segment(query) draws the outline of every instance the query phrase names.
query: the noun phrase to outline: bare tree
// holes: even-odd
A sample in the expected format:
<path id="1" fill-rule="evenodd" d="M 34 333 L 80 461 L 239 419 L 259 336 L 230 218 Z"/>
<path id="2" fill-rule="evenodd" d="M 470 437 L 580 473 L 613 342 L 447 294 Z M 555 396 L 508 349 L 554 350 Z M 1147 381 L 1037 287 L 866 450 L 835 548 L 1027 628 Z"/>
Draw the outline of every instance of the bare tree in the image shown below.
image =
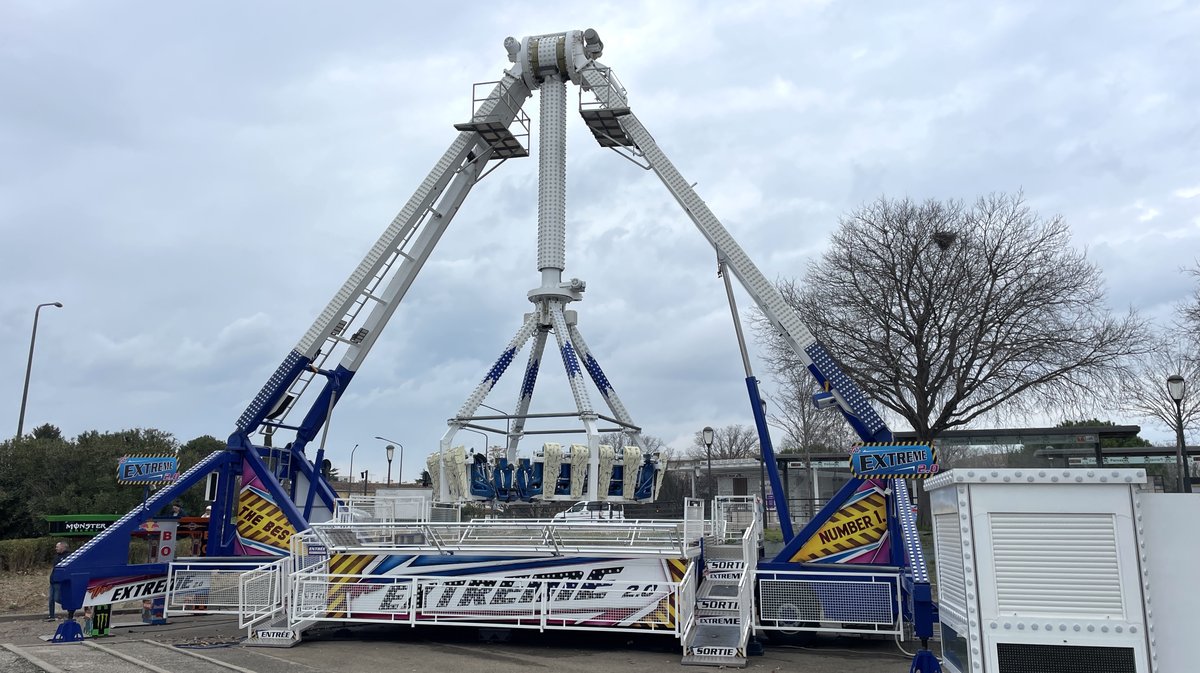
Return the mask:
<path id="1" fill-rule="evenodd" d="M 1110 388 L 1126 358 L 1143 350 L 1145 324 L 1134 312 L 1115 317 L 1106 307 L 1101 271 L 1070 244 L 1068 227 L 1060 218 L 1042 219 L 1027 206 L 1019 194 L 983 196 L 974 203 L 878 199 L 843 218 L 824 255 L 809 267 L 802 286 L 792 281 L 780 282 L 780 289 L 814 333 L 842 363 L 843 369 L 883 406 L 905 419 L 924 440 L 988 414 L 1052 407 L 1063 408 L 1095 397 L 1095 391 Z M 769 348 L 777 372 L 795 371 L 800 365 L 782 340 L 770 333 Z"/>
<path id="2" fill-rule="evenodd" d="M 714 460 L 722 459 L 758 458 L 759 444 L 756 428 L 740 424 L 734 424 L 715 428 L 711 456 Z M 690 458 L 705 459 L 709 456 L 707 447 L 703 442 L 702 432 L 697 432 L 688 453 Z"/>
<path id="3" fill-rule="evenodd" d="M 667 446 L 665 441 L 659 437 L 642 432 L 641 437 L 641 447 L 644 453 L 659 452 L 662 458 L 670 460 L 674 451 L 671 447 Z M 632 444 L 629 437 L 617 432 L 601 433 L 599 440 L 599 444 L 611 446 L 615 449 Z"/>
<path id="4" fill-rule="evenodd" d="M 1144 418 L 1151 419 L 1165 429 L 1177 434 L 1180 425 L 1176 421 L 1176 406 L 1167 389 L 1166 380 L 1171 375 L 1180 374 L 1189 388 L 1180 406 L 1180 414 L 1185 435 L 1189 430 L 1194 433 L 1200 425 L 1200 349 L 1193 340 L 1163 336 L 1154 343 L 1154 348 L 1136 359 L 1135 364 L 1128 369 L 1121 381 L 1121 398 L 1123 407 L 1128 411 Z"/>
<path id="5" fill-rule="evenodd" d="M 1196 278 L 1197 282 L 1190 300 L 1179 307 L 1179 318 L 1185 332 L 1190 335 L 1190 340 L 1200 349 L 1200 260 L 1195 267 L 1188 272 Z M 1194 358 L 1198 354 L 1193 353 Z"/>
<path id="6" fill-rule="evenodd" d="M 790 369 L 779 374 L 779 399 L 775 400 L 777 411 L 769 415 L 769 422 L 785 431 L 785 435 L 775 448 L 777 453 L 801 453 L 807 456 L 814 452 L 830 452 L 845 451 L 855 439 L 852 432 L 839 413 L 816 409 L 811 402 L 812 395 L 818 388 L 813 378 L 805 371 Z"/>

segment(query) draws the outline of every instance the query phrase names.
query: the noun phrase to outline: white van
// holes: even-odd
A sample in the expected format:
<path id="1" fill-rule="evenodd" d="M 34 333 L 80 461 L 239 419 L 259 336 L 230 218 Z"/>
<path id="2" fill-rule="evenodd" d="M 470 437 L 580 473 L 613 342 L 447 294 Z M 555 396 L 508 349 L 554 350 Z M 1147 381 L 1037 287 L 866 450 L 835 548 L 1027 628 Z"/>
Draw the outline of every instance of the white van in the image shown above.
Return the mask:
<path id="1" fill-rule="evenodd" d="M 624 520 L 623 504 L 619 503 L 596 501 L 582 501 L 576 503 L 567 510 L 557 514 L 553 517 L 553 521 L 564 522 L 597 521 Z"/>

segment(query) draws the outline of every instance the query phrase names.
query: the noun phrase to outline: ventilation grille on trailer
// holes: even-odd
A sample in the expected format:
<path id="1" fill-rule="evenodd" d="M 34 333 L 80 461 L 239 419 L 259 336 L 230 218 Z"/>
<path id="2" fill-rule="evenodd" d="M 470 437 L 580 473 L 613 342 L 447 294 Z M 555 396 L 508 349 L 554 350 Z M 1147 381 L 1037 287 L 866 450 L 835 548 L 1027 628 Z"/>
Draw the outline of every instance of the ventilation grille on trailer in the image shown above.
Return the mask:
<path id="1" fill-rule="evenodd" d="M 957 514 L 951 513 L 934 515 L 934 532 L 937 556 L 936 567 L 939 609 L 943 615 L 953 617 L 948 621 L 965 633 L 967 622 L 967 610 L 962 547 Z"/>
<path id="2" fill-rule="evenodd" d="M 997 673 L 1136 673 L 1135 654 L 1133 648 L 1091 646 L 1055 645 L 1014 643 L 997 643 Z"/>
<path id="3" fill-rule="evenodd" d="M 1016 513 L 993 513 L 989 515 L 997 606 L 1000 613 L 1023 616 L 1070 616 L 1123 618 L 1123 595 L 1120 579 L 1115 522 L 1110 514 Z"/>

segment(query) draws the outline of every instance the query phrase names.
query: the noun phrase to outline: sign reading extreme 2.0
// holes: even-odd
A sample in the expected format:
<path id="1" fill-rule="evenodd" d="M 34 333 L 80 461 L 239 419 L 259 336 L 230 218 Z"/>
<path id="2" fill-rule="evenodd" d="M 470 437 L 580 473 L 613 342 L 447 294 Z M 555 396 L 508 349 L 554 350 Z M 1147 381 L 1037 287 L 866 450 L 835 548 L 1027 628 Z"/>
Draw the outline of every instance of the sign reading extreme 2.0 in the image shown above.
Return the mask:
<path id="1" fill-rule="evenodd" d="M 939 469 L 935 449 L 928 444 L 884 443 L 868 443 L 855 448 L 850 457 L 850 468 L 853 474 L 859 478 L 888 477 L 923 478 L 937 473 Z"/>
<path id="2" fill-rule="evenodd" d="M 162 456 L 124 456 L 119 461 L 117 475 L 117 483 L 128 484 L 157 484 L 174 482 L 178 476 L 178 461 L 176 457 Z"/>

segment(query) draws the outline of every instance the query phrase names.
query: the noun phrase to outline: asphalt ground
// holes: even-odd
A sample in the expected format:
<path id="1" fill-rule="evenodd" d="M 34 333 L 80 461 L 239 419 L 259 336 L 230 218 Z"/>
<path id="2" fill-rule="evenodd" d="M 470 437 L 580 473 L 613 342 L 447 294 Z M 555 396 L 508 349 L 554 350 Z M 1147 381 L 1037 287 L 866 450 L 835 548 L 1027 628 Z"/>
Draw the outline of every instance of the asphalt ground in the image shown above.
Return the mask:
<path id="1" fill-rule="evenodd" d="M 138 670 L 137 660 L 169 673 L 226 673 L 239 669 L 252 673 L 319 672 L 336 673 L 429 672 L 478 673 L 527 673 L 540 670 L 567 673 L 647 672 L 684 670 L 678 641 L 671 636 L 561 631 L 512 630 L 488 633 L 473 628 L 327 624 L 307 631 L 303 642 L 292 648 L 252 648 L 239 645 L 245 633 L 236 629 L 236 619 L 222 616 L 174 617 L 164 626 L 135 625 L 136 615 L 115 615 L 111 636 L 87 641 L 90 645 L 46 643 L 43 638 L 52 634 L 54 625 L 33 616 L 0 620 L 0 644 L 10 645 L 66 673 L 131 673 Z M 888 638 L 821 637 L 803 647 L 768 644 L 765 655 L 750 658 L 746 670 L 767 672 L 846 673 L 865 670 L 902 673 L 909 670 L 910 660 Z M 0 647 L 0 671 L 7 673 L 40 673 L 45 670 Z M 217 661 L 237 668 L 221 667 Z"/>

